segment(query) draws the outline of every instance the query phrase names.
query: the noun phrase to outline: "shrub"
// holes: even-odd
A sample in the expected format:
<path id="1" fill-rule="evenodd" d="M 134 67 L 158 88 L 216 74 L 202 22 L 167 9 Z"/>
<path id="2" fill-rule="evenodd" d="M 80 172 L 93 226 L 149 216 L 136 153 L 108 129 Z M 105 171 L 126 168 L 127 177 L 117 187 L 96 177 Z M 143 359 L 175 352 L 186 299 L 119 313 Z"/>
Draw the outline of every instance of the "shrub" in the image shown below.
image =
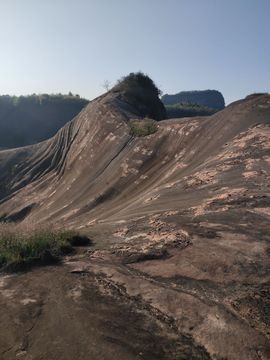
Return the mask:
<path id="1" fill-rule="evenodd" d="M 47 227 L 37 227 L 20 224 L 2 223 L 0 226 L 0 268 L 7 270 L 19 270 L 38 264 L 47 264 L 59 261 L 60 256 L 70 253 L 75 239 L 79 236 L 72 231 L 64 230 L 57 230 Z"/>
<path id="2" fill-rule="evenodd" d="M 157 130 L 157 126 L 155 121 L 151 119 L 144 119 L 142 120 L 131 120 L 129 124 L 130 126 L 130 134 L 135 137 L 142 137 L 150 135 L 156 132 Z"/>
<path id="3" fill-rule="evenodd" d="M 146 91 L 150 92 L 154 95 L 157 96 L 161 95 L 161 90 L 157 88 L 157 87 L 151 78 L 147 75 L 141 72 L 136 72 L 138 73 L 130 73 L 129 75 L 122 77 L 119 81 L 118 79 L 118 83 L 117 87 L 122 89 L 125 90 L 136 91 L 136 88 L 140 87 Z"/>
<path id="4" fill-rule="evenodd" d="M 145 117 L 149 117 L 158 120 L 164 119 L 166 116 L 166 111 L 162 103 L 159 98 L 161 91 L 157 87 L 151 78 L 145 74 L 141 72 L 131 73 L 127 76 L 120 79 L 117 84 L 112 90 L 119 92 L 124 100 L 134 107 L 140 116 Z"/>

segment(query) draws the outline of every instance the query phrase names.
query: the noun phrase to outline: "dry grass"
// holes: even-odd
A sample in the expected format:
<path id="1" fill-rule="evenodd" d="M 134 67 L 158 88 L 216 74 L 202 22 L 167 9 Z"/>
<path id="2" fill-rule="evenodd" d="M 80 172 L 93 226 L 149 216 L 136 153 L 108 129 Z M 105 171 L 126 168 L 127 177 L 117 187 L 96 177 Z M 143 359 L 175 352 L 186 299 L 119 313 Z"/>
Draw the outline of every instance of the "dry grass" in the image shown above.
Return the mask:
<path id="1" fill-rule="evenodd" d="M 72 251 L 72 245 L 81 238 L 79 235 L 72 231 L 66 230 L 57 230 L 50 226 L 35 226 L 34 224 L 27 222 L 21 223 L 0 223 L 0 269 L 9 270 L 20 270 L 33 265 L 48 264 L 54 262 L 59 261 L 60 257 Z"/>
<path id="2" fill-rule="evenodd" d="M 135 120 L 131 120 L 129 124 L 130 126 L 130 134 L 135 137 L 142 137 L 150 135 L 156 132 L 157 130 L 157 126 L 155 121 L 151 119 L 145 118 L 146 119 Z"/>

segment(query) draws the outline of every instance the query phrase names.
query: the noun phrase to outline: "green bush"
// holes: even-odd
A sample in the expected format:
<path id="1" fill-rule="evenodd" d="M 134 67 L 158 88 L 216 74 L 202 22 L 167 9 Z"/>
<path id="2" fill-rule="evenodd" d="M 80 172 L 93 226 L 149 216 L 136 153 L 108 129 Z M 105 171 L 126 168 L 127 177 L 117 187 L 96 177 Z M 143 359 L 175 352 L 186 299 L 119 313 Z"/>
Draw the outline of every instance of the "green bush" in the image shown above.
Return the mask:
<path id="1" fill-rule="evenodd" d="M 161 95 L 161 90 L 157 88 L 157 87 L 151 78 L 147 75 L 141 72 L 136 72 L 138 73 L 130 73 L 129 75 L 122 77 L 119 81 L 118 79 L 118 83 L 117 87 L 123 89 L 123 90 L 127 90 L 135 93 L 136 92 L 136 88 L 140 87 L 142 89 L 149 92 L 155 96 L 157 96 Z"/>
<path id="2" fill-rule="evenodd" d="M 141 72 L 132 73 L 120 79 L 117 84 L 112 90 L 120 93 L 123 99 L 133 107 L 133 111 L 137 112 L 139 116 L 145 117 L 149 117 L 156 120 L 163 120 L 166 116 L 166 111 L 162 102 L 160 101 L 159 96 L 161 95 L 161 91 L 157 87 L 151 78 L 147 75 Z"/>
<path id="3" fill-rule="evenodd" d="M 150 135 L 156 132 L 157 130 L 157 126 L 155 121 L 151 119 L 144 119 L 142 120 L 131 120 L 129 124 L 130 126 L 130 134 L 135 137 L 142 137 Z"/>

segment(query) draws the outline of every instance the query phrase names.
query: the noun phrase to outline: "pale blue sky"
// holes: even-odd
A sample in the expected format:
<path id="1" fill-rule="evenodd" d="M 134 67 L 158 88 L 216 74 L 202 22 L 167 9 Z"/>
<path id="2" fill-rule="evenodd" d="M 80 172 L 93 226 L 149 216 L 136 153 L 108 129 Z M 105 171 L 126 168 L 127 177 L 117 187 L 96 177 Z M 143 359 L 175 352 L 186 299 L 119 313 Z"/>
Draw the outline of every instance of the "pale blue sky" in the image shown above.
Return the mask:
<path id="1" fill-rule="evenodd" d="M 174 93 L 182 90 L 205 89 L 219 89 L 224 95 L 227 103 L 245 96 L 253 92 L 270 91 L 270 0 L 72 0 L 0 0 L 0 94 L 18 94 L 67 92 L 71 91 L 87 98 L 92 99 L 103 92 L 102 84 L 106 78 L 113 83 L 120 77 L 134 71 L 140 70 L 149 74 L 164 93 Z"/>

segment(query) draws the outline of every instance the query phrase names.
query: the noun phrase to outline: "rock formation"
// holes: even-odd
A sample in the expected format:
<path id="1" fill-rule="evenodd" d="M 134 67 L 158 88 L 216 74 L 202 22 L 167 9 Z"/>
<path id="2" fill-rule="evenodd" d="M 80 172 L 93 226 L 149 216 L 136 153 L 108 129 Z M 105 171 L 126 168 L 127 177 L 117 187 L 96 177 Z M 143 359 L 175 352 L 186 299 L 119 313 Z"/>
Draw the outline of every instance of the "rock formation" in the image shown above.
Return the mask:
<path id="1" fill-rule="evenodd" d="M 136 102 L 128 101 L 124 90 L 116 88 L 91 102 L 73 121 L 64 126 L 53 138 L 39 144 L 19 149 L 0 151 L 0 214 L 2 219 L 54 223 L 58 226 L 78 229 L 91 237 L 97 245 L 83 256 L 67 260 L 63 268 L 42 270 L 13 279 L 7 278 L 3 286 L 2 303 L 5 295 L 18 293 L 26 299 L 33 297 L 32 307 L 38 314 L 25 354 L 38 354 L 38 331 L 47 334 L 41 347 L 49 359 L 53 351 L 62 359 L 60 350 L 54 344 L 50 350 L 45 345 L 55 331 L 53 325 L 49 333 L 45 325 L 57 317 L 65 329 L 63 336 L 69 349 L 65 352 L 67 360 L 78 351 L 80 360 L 88 358 L 69 341 L 72 330 L 68 325 L 69 317 L 68 307 L 74 319 L 79 315 L 86 327 L 74 320 L 82 344 L 90 336 L 88 327 L 91 311 L 87 306 L 89 287 L 95 287 L 114 304 L 125 306 L 138 330 L 138 316 L 145 316 L 140 325 L 153 324 L 148 333 L 156 333 L 155 341 L 160 345 L 159 355 L 146 349 L 139 338 L 140 330 L 133 334 L 128 319 L 119 318 L 120 335 L 111 330 L 110 337 L 102 340 L 109 350 L 114 343 L 121 349 L 118 359 L 202 359 L 219 359 L 242 360 L 268 359 L 270 352 L 269 312 L 270 304 L 269 295 L 270 137 L 270 95 L 264 94 L 239 101 L 210 117 L 161 121 L 156 123 L 157 131 L 149 136 L 135 137 L 130 135 L 129 121 L 143 118 L 154 112 L 145 104 L 139 108 Z M 20 313 L 26 308 L 11 295 L 8 306 Z M 21 329 L 20 324 L 13 328 L 9 325 L 10 339 L 18 339 Z M 39 284 L 38 279 L 43 283 L 53 281 L 57 294 Z M 55 303 L 66 308 L 61 315 L 52 310 Z M 0 343 L 3 351 L 17 341 L 7 340 Z M 11 359 L 15 350 L 8 350 L 5 359 Z M 3 309 L 0 313 L 1 324 L 5 316 Z M 57 288 L 57 276 L 63 281 Z M 43 300 L 48 306 L 41 311 Z M 115 358 L 105 354 L 102 358 Z"/>
<path id="2" fill-rule="evenodd" d="M 219 110 L 224 108 L 225 102 L 223 96 L 219 91 L 215 90 L 203 90 L 199 91 L 183 91 L 176 94 L 172 95 L 165 94 L 162 98 L 162 102 L 166 105 L 185 104 L 196 104 L 200 105 L 205 106 L 211 109 L 215 109 Z"/>

